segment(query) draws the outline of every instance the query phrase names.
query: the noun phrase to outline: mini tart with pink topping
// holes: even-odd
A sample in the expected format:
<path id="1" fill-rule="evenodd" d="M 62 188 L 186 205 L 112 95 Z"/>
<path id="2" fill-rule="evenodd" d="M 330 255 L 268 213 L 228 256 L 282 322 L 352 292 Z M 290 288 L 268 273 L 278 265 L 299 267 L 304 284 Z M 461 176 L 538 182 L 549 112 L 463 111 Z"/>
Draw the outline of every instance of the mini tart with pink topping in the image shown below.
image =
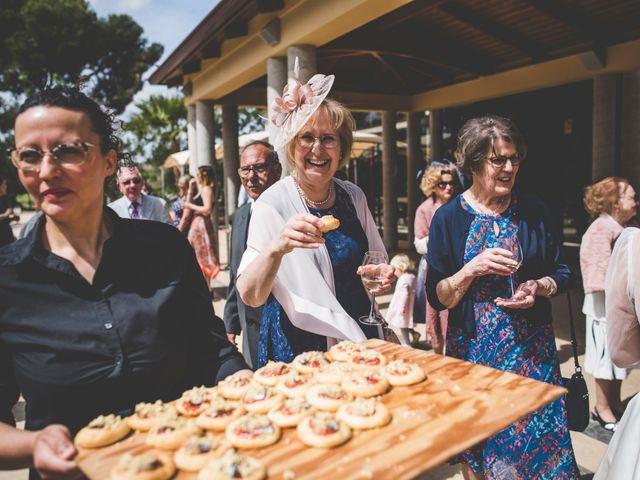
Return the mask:
<path id="1" fill-rule="evenodd" d="M 334 414 L 327 412 L 317 412 L 301 420 L 297 427 L 297 433 L 300 440 L 306 445 L 313 447 L 329 448 L 343 444 L 350 439 L 352 434 L 349 426 L 344 422 L 337 418 Z"/>
<path id="2" fill-rule="evenodd" d="M 279 405 L 284 400 L 284 396 L 275 389 L 275 388 L 253 382 L 245 392 L 242 398 L 242 403 L 244 407 L 248 412 L 265 413 Z"/>
<path id="3" fill-rule="evenodd" d="M 313 374 L 321 367 L 330 363 L 330 361 L 324 352 L 316 351 L 309 351 L 300 354 L 294 358 L 292 365 L 295 369 L 304 374 Z"/>
<path id="4" fill-rule="evenodd" d="M 135 455 L 127 453 L 121 457 L 112 471 L 110 476 L 111 480 L 166 480 L 170 478 L 174 475 L 176 468 L 170 454 L 163 452 L 149 450 L 139 454 Z"/>
<path id="5" fill-rule="evenodd" d="M 203 386 L 195 387 L 184 392 L 181 397 L 176 403 L 176 408 L 180 414 L 190 417 L 196 417 L 202 413 L 210 404 L 211 400 L 215 395 L 212 390 Z"/>
<path id="6" fill-rule="evenodd" d="M 268 474 L 264 463 L 257 459 L 238 453 L 233 449 L 229 449 L 221 458 L 212 460 L 200 471 L 197 480 L 235 480 L 239 479 L 246 480 L 264 480 Z"/>
<path id="7" fill-rule="evenodd" d="M 177 449 L 190 437 L 194 435 L 199 435 L 203 432 L 196 424 L 195 420 L 177 416 L 165 416 L 159 420 L 150 430 L 147 435 L 146 442 L 153 447 L 164 449 Z"/>
<path id="8" fill-rule="evenodd" d="M 352 399 L 352 396 L 340 386 L 335 384 L 318 384 L 309 388 L 305 396 L 308 402 L 313 406 L 321 410 L 328 411 L 336 411 L 342 404 L 346 403 Z"/>
<path id="9" fill-rule="evenodd" d="M 177 467 L 182 470 L 193 472 L 201 470 L 210 460 L 219 456 L 223 453 L 225 449 L 229 448 L 228 444 L 218 437 L 208 436 L 191 436 L 186 441 L 175 453 L 174 459 Z"/>
<path id="10" fill-rule="evenodd" d="M 111 414 L 109 415 L 101 415 L 94 419 L 85 427 L 78 432 L 75 438 L 75 442 L 77 446 L 85 448 L 97 448 L 112 444 L 124 438 L 131 430 L 127 422 L 119 416 Z"/>
<path id="11" fill-rule="evenodd" d="M 281 379 L 276 386 L 276 390 L 286 396 L 291 398 L 298 397 L 303 397 L 310 386 L 314 384 L 314 380 L 312 376 L 305 375 L 297 371 L 294 371 Z"/>
<path id="12" fill-rule="evenodd" d="M 273 444 L 277 442 L 281 435 L 281 428 L 266 416 L 261 414 L 250 413 L 231 422 L 225 431 L 226 438 L 232 446 L 240 448 L 262 448 Z"/>
<path id="13" fill-rule="evenodd" d="M 254 380 L 264 385 L 275 386 L 279 380 L 290 373 L 292 369 L 288 364 L 281 362 L 269 361 L 265 366 L 256 370 L 253 376 Z"/>
<path id="14" fill-rule="evenodd" d="M 407 362 L 403 360 L 396 360 L 391 362 L 381 369 L 381 373 L 388 379 L 390 384 L 394 386 L 404 386 L 416 384 L 426 379 L 426 376 L 421 367 L 416 364 Z"/>
<path id="15" fill-rule="evenodd" d="M 286 400 L 278 407 L 268 412 L 267 416 L 277 425 L 284 428 L 297 426 L 302 419 L 311 413 L 315 412 L 315 408 L 304 398 L 299 397 L 297 398 L 290 398 Z"/>
<path id="16" fill-rule="evenodd" d="M 354 352 L 350 357 L 349 362 L 354 368 L 375 369 L 383 367 L 387 362 L 386 357 L 380 353 L 374 350 L 368 349 L 360 352 Z"/>
<path id="17" fill-rule="evenodd" d="M 152 428 L 159 418 L 168 415 L 176 415 L 176 408 L 170 404 L 166 404 L 159 400 L 153 403 L 138 403 L 135 407 L 134 413 L 126 419 L 127 422 L 131 428 L 140 431 L 147 431 Z"/>
<path id="18" fill-rule="evenodd" d="M 367 398 L 383 394 L 391 387 L 386 377 L 376 370 L 360 370 L 354 372 L 343 379 L 341 385 L 346 391 L 355 396 Z"/>
<path id="19" fill-rule="evenodd" d="M 235 400 L 241 399 L 251 382 L 251 376 L 236 373 L 227 377 L 218 384 L 218 393 L 225 398 Z"/>
<path id="20" fill-rule="evenodd" d="M 365 345 L 346 340 L 344 340 L 331 347 L 328 352 L 328 355 L 331 360 L 338 362 L 348 362 L 352 354 L 354 353 L 363 351 L 368 349 Z"/>
<path id="21" fill-rule="evenodd" d="M 241 401 L 229 400 L 219 397 L 213 399 L 208 408 L 195 420 L 198 426 L 207 430 L 216 431 L 224 431 L 231 422 L 245 414 L 245 409 Z"/>
<path id="22" fill-rule="evenodd" d="M 381 402 L 371 398 L 359 398 L 340 407 L 336 415 L 350 427 L 354 429 L 367 429 L 381 427 L 389 423 L 391 419 L 391 415 L 387 407 Z"/>
<path id="23" fill-rule="evenodd" d="M 354 367 L 346 363 L 336 362 L 322 367 L 315 373 L 314 378 L 318 383 L 331 383 L 340 384 L 345 377 L 355 371 Z"/>

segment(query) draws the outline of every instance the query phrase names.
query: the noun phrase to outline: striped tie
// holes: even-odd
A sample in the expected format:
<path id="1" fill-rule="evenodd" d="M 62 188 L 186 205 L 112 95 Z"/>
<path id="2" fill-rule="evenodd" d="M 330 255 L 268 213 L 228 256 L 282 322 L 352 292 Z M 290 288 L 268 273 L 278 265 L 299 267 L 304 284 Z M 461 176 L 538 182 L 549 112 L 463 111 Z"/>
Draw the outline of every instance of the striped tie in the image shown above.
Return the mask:
<path id="1" fill-rule="evenodd" d="M 135 201 L 131 202 L 131 207 L 130 218 L 134 219 L 138 219 L 141 217 L 140 216 L 138 208 L 140 206 L 139 202 Z"/>

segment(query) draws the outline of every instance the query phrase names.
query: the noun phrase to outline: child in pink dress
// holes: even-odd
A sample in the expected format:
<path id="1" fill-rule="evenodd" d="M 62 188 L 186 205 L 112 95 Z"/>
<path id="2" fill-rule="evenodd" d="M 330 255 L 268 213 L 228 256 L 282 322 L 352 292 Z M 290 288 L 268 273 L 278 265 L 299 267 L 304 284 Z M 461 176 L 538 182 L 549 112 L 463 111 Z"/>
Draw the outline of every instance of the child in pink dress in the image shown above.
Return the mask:
<path id="1" fill-rule="evenodd" d="M 395 274 L 398 278 L 393 296 L 387 312 L 387 321 L 389 325 L 400 329 L 403 344 L 408 345 L 415 343 L 419 338 L 419 333 L 413 329 L 413 312 L 415 293 L 416 280 L 415 269 L 415 263 L 405 254 L 397 254 L 391 260 L 389 264 L 395 268 Z"/>

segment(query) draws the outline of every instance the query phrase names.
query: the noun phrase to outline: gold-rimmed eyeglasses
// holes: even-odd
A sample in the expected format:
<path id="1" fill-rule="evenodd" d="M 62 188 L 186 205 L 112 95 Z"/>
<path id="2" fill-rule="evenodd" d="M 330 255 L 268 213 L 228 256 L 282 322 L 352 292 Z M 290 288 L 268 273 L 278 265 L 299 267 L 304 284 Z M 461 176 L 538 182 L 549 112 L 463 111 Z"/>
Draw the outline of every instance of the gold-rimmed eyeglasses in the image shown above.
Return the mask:
<path id="1" fill-rule="evenodd" d="M 38 172 L 43 159 L 46 155 L 50 155 L 56 165 L 63 168 L 74 167 L 83 164 L 87 159 L 88 155 L 88 151 L 90 147 L 98 148 L 98 146 L 89 142 L 59 144 L 49 150 L 43 150 L 30 146 L 8 149 L 12 162 L 17 169 L 26 174 Z"/>
<path id="2" fill-rule="evenodd" d="M 335 135 L 327 134 L 317 137 L 308 133 L 297 136 L 298 145 L 303 148 L 312 148 L 317 140 L 323 148 L 328 149 L 332 149 L 337 147 L 339 143 L 338 137 Z"/>

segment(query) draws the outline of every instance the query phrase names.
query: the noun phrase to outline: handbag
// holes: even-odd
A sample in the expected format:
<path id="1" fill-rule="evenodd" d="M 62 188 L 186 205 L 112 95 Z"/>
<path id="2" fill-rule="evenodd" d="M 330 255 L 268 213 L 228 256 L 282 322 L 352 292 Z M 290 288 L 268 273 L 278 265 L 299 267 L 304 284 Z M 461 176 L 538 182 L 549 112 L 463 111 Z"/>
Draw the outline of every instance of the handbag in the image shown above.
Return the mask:
<path id="1" fill-rule="evenodd" d="M 569 379 L 563 378 L 564 384 L 568 391 L 565 398 L 567 414 L 569 430 L 583 432 L 589 424 L 589 417 L 590 413 L 589 406 L 589 396 L 586 383 L 578 359 L 578 352 L 570 293 L 568 288 L 566 292 L 567 296 L 570 325 L 571 343 L 573 352 L 575 373 Z"/>

